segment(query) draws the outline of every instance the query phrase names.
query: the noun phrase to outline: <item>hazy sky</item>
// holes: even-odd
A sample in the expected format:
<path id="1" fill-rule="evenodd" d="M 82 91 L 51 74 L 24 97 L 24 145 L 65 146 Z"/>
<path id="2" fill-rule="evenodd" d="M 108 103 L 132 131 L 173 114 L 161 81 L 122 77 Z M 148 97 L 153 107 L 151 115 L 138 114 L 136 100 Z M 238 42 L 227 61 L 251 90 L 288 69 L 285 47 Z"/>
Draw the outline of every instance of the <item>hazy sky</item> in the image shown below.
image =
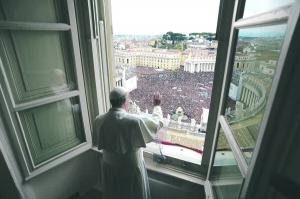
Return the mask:
<path id="1" fill-rule="evenodd" d="M 149 35 L 164 34 L 169 31 L 177 32 L 185 34 L 188 34 L 192 32 L 211 32 L 215 33 L 217 24 L 219 4 L 219 0 L 111 0 L 112 8 L 112 12 L 113 30 L 114 34 L 124 34 Z"/>
<path id="2" fill-rule="evenodd" d="M 244 17 L 247 17 L 260 12 L 264 12 L 270 10 L 280 7 L 285 6 L 294 2 L 296 1 L 294 0 L 250 0 L 246 1 L 246 2 L 244 14 Z"/>

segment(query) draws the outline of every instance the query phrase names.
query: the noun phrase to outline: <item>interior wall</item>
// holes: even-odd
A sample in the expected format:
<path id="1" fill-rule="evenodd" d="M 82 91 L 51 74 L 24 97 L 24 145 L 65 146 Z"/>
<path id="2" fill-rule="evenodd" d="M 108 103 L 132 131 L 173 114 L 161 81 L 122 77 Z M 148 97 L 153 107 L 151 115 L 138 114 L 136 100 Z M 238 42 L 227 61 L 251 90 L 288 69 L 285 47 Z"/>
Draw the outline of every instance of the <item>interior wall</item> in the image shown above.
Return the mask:
<path id="1" fill-rule="evenodd" d="M 2 153 L 2 151 L 0 151 L 0 174 L 1 178 L 0 183 L 0 198 L 3 199 L 16 199 L 20 198 L 19 194 L 18 193 L 17 187 L 16 187 L 6 163 Z"/>
<path id="2" fill-rule="evenodd" d="M 150 170 L 148 169 L 147 171 L 149 182 L 151 197 L 153 199 L 189 199 L 206 199 L 205 195 L 204 186 L 189 182 L 169 175 L 163 174 L 158 171 Z M 97 189 L 101 191 L 102 187 L 101 176 L 96 183 L 97 186 L 93 186 Z M 99 158 L 98 160 L 100 165 L 104 164 L 100 153 L 95 151 L 94 152 Z"/>
<path id="3" fill-rule="evenodd" d="M 298 130 L 297 137 L 295 140 L 293 147 L 286 165 L 286 167 L 284 171 L 284 175 L 289 179 L 298 184 L 300 190 L 300 177 L 299 179 L 300 173 L 300 157 L 299 153 L 300 149 L 300 130 Z"/>
<path id="4" fill-rule="evenodd" d="M 10 198 L 8 199 L 19 198 L 15 195 L 10 195 L 20 193 L 20 198 L 37 199 L 65 199 L 77 193 L 81 195 L 91 189 L 96 183 L 100 181 L 99 162 L 99 156 L 91 150 L 83 153 L 27 181 L 25 181 L 22 175 L 22 171 L 18 161 L 17 151 L 11 139 L 11 133 L 9 129 L 9 126 L 6 122 L 3 111 L 0 106 L 0 147 L 1 151 L 0 160 L 0 198 Z"/>
<path id="5" fill-rule="evenodd" d="M 203 186 L 170 176 L 166 175 L 153 171 L 148 170 L 149 182 L 151 197 L 153 199 L 180 199 L 184 198 L 185 199 L 205 199 L 206 197 L 204 189 L 204 186 Z"/>
<path id="6" fill-rule="evenodd" d="M 289 103 L 293 104 L 289 107 L 291 107 L 289 111 L 295 114 L 292 114 L 291 120 L 295 121 L 292 123 L 291 127 L 296 131 L 295 135 L 296 135 L 294 139 L 293 137 L 293 142 L 291 150 L 289 151 L 289 155 L 286 163 L 285 166 L 283 174 L 291 180 L 298 184 L 300 189 L 300 169 L 299 171 L 300 165 L 300 157 L 299 153 L 300 149 L 300 126 L 299 122 L 300 116 L 300 97 L 299 88 L 300 66 L 300 57 L 298 57 L 298 60 L 296 65 L 295 66 L 297 72 L 294 73 L 296 77 L 295 76 L 292 82 L 292 86 L 290 86 L 290 90 L 292 91 L 293 95 L 293 99 L 289 99 L 294 101 L 292 102 L 294 103 L 288 102 Z"/>
<path id="7" fill-rule="evenodd" d="M 99 170 L 97 156 L 92 151 L 88 151 L 50 170 L 35 177 L 27 182 L 26 184 L 30 185 L 35 195 L 36 199 L 65 199 L 75 194 L 83 195 L 83 194 L 91 189 L 100 178 L 99 174 Z"/>

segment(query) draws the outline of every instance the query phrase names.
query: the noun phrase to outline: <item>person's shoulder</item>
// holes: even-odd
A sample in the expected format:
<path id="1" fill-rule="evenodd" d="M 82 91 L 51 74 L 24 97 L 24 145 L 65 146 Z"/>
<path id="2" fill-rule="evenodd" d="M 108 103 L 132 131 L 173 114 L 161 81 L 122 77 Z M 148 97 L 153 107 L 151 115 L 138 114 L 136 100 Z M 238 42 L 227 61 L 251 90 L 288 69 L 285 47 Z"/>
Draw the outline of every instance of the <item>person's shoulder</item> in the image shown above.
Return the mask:
<path id="1" fill-rule="evenodd" d="M 141 117 L 141 116 L 134 114 L 129 114 L 129 112 L 126 116 L 125 120 L 130 121 L 133 123 L 140 123 L 138 122 L 142 120 Z"/>
<path id="2" fill-rule="evenodd" d="M 104 119 L 107 114 L 108 113 L 103 113 L 105 114 L 101 114 L 96 117 L 94 121 L 94 122 L 99 121 Z"/>

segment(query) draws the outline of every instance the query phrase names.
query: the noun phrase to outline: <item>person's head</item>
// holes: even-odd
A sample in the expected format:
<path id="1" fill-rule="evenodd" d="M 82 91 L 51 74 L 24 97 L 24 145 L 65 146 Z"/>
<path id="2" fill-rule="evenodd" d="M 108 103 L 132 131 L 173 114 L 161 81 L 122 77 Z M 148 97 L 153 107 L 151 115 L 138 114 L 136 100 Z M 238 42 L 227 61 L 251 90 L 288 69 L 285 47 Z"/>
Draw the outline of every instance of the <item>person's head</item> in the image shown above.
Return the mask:
<path id="1" fill-rule="evenodd" d="M 110 92 L 109 99 L 110 97 L 110 102 L 113 108 L 122 108 L 127 111 L 128 111 L 129 105 L 129 94 L 126 90 L 125 88 L 121 87 L 116 87 Z"/>

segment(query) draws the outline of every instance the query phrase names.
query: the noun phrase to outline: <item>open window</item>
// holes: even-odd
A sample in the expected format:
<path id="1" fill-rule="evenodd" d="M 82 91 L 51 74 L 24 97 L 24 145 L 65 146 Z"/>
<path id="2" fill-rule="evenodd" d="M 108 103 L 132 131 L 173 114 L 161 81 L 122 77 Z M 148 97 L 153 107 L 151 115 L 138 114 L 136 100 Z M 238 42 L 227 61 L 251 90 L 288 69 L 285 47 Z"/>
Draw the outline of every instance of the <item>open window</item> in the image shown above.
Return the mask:
<path id="1" fill-rule="evenodd" d="M 205 169 L 202 160 L 206 135 L 213 136 L 213 131 L 207 131 L 207 126 L 210 108 L 210 100 L 212 96 L 214 80 L 214 71 L 219 70 L 216 66 L 218 41 L 214 40 L 212 36 L 208 33 L 197 34 L 197 33 L 192 34 L 185 39 L 183 34 L 159 31 L 162 36 L 138 36 L 143 28 L 135 28 L 127 24 L 136 22 L 135 27 L 140 26 L 136 19 L 126 23 L 126 28 L 122 22 L 127 20 L 125 16 L 130 15 L 142 16 L 152 22 L 153 26 L 143 21 L 142 27 L 160 30 L 156 27 L 164 27 L 161 24 L 172 21 L 172 16 L 164 16 L 164 19 L 159 18 L 160 23 L 154 23 L 157 18 L 152 19 L 148 13 L 152 12 L 149 6 L 156 7 L 156 2 L 148 2 L 146 7 L 142 2 L 135 1 L 135 8 L 131 11 L 127 10 L 116 1 L 112 1 L 112 20 L 114 23 L 114 29 L 120 29 L 117 25 L 124 27 L 124 31 L 134 30 L 138 31 L 135 36 L 118 35 L 119 32 L 115 33 L 113 42 L 114 48 L 113 60 L 115 65 L 110 66 L 115 70 L 114 76 L 115 80 L 114 86 L 124 86 L 129 90 L 133 105 L 131 110 L 147 117 L 152 112 L 151 97 L 154 91 L 160 91 L 163 98 L 162 106 L 164 117 L 164 126 L 158 133 L 156 142 L 149 143 L 144 151 L 152 160 L 152 154 L 162 154 L 167 157 L 166 160 L 161 159 L 164 164 L 175 166 L 183 170 L 200 172 L 205 176 Z M 205 16 L 215 19 L 212 23 L 213 28 L 211 32 L 215 33 L 218 20 L 218 15 L 219 1 L 206 1 L 211 10 L 202 13 L 198 11 L 201 15 L 197 21 L 201 21 L 203 25 L 207 24 L 204 19 Z M 191 9 L 190 4 L 197 4 L 200 2 L 183 2 L 178 1 L 173 2 L 174 10 L 172 13 L 176 13 L 175 9 Z M 169 2 L 163 2 L 156 11 L 162 14 L 169 6 Z M 195 18 L 195 12 L 190 12 L 179 17 L 188 22 L 192 16 Z M 207 145 L 207 152 L 209 155 L 211 145 L 210 140 Z M 114 18 L 114 14 L 122 15 L 121 19 L 116 17 L 119 21 Z M 204 165 L 208 165 L 208 157 L 204 161 Z M 126 4 L 130 5 L 130 2 L 123 1 L 122 4 Z M 221 46 L 220 51 L 228 49 Z M 183 28 L 183 32 L 190 31 Z M 222 68 L 221 63 L 218 68 Z M 218 74 L 222 77 L 222 72 Z M 119 7 L 114 9 L 114 6 Z"/>
<path id="2" fill-rule="evenodd" d="M 172 68 L 178 62 L 178 58 L 168 61 L 162 56 L 151 58 L 147 56 L 134 56 L 129 59 L 121 58 L 113 59 L 113 41 L 110 0 L 90 0 L 38 1 L 24 2 L 20 0 L 10 1 L 1 0 L 0 6 L 0 92 L 1 110 L 9 130 L 9 142 L 13 141 L 14 147 L 25 178 L 29 179 L 91 148 L 90 124 L 97 114 L 106 112 L 109 108 L 108 92 L 116 83 L 123 85 L 123 81 L 115 81 L 118 74 L 113 68 L 116 62 L 130 65 L 132 61 L 150 65 L 154 63 L 159 64 L 160 69 L 168 67 Z M 295 36 L 295 30 L 299 31 L 299 2 L 289 1 L 245 1 L 221 1 L 217 30 L 218 50 L 215 65 L 215 73 L 203 153 L 200 166 L 198 159 L 194 161 L 168 156 L 167 165 L 159 167 L 163 171 L 174 171 L 175 175 L 187 180 L 193 179 L 195 183 L 204 184 L 206 193 L 211 198 L 227 198 L 246 197 L 249 186 L 254 184 L 253 175 L 259 154 L 264 153 L 268 155 L 261 146 L 273 137 L 270 131 L 265 139 L 266 130 L 275 120 L 270 113 L 281 113 L 272 106 L 274 102 L 280 105 L 275 96 L 280 96 L 275 92 L 288 86 L 282 86 L 288 78 L 286 70 L 293 71 L 289 62 L 292 56 L 295 60 L 299 51 L 291 53 Z M 201 66 L 196 63 L 194 68 L 187 65 L 187 70 L 201 70 Z M 154 143 L 154 152 L 159 153 L 158 146 Z M 196 171 L 196 177 L 190 173 L 186 175 L 189 171 Z M 151 152 L 144 155 L 152 158 Z M 137 71 L 129 70 L 133 74 Z M 182 114 L 180 108 L 177 113 Z M 280 151 L 277 146 L 276 151 Z"/>
<path id="3" fill-rule="evenodd" d="M 210 194 L 215 198 L 243 198 L 246 196 L 249 183 L 257 155 L 260 149 L 265 131 L 265 127 L 267 123 L 274 98 L 274 92 L 278 86 L 279 80 L 283 70 L 284 62 L 288 52 L 282 50 L 285 46 L 289 46 L 290 38 L 296 23 L 292 13 L 299 8 L 293 9 L 293 1 L 278 1 L 274 2 L 262 1 L 236 1 L 235 9 L 230 39 L 229 48 L 224 75 L 224 80 L 217 123 L 214 151 L 211 155 L 211 160 L 206 187 L 206 194 Z M 257 4 L 263 5 L 258 9 Z"/>

